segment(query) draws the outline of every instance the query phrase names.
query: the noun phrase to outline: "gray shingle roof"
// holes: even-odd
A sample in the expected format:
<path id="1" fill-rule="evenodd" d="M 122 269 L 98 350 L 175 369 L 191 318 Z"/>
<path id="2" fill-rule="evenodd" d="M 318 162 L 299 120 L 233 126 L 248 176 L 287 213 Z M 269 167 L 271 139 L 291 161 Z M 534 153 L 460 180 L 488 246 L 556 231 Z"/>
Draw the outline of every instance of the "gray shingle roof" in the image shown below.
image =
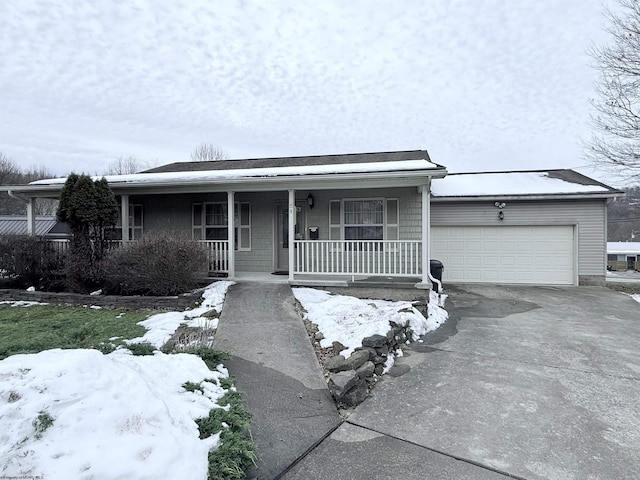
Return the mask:
<path id="1" fill-rule="evenodd" d="M 415 150 L 411 151 L 404 151 L 346 154 L 291 157 L 263 158 L 190 162 L 177 162 L 146 170 L 140 173 L 154 173 L 223 170 L 301 166 L 329 165 L 355 163 L 368 163 L 394 161 L 421 160 L 431 161 L 426 150 Z"/>

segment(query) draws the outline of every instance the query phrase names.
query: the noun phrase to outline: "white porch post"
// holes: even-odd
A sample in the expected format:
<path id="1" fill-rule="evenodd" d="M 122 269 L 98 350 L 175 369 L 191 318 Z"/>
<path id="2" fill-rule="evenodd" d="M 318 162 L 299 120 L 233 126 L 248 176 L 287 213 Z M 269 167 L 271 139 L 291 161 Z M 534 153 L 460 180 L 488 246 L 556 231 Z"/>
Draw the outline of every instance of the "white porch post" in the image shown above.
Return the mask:
<path id="1" fill-rule="evenodd" d="M 228 217 L 227 215 L 228 227 L 228 277 L 232 279 L 235 275 L 235 218 L 234 195 L 234 191 L 227 191 L 227 207 Z"/>
<path id="2" fill-rule="evenodd" d="M 288 193 L 288 259 L 289 281 L 294 281 L 294 261 L 295 263 L 294 255 L 295 219 L 296 214 L 295 197 L 295 190 L 289 188 Z"/>
<path id="3" fill-rule="evenodd" d="M 421 288 L 431 288 L 431 283 L 429 278 L 430 266 L 430 187 L 431 179 L 429 178 L 426 185 L 421 186 L 421 198 L 422 202 L 421 217 L 422 247 L 422 275 Z"/>
<path id="4" fill-rule="evenodd" d="M 123 244 L 129 241 L 129 194 L 121 194 L 121 224 L 122 240 Z"/>
<path id="5" fill-rule="evenodd" d="M 35 209 L 36 199 L 34 198 L 29 198 L 27 201 L 27 235 L 32 236 L 36 235 L 35 217 L 36 217 L 35 213 Z"/>

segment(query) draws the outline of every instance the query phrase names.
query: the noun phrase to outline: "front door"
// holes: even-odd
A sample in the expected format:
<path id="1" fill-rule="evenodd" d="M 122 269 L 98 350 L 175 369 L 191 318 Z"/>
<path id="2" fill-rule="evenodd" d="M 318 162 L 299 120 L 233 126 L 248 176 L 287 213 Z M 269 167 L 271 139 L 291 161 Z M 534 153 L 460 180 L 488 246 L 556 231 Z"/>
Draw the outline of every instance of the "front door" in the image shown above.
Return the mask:
<path id="1" fill-rule="evenodd" d="M 274 240 L 275 246 L 275 270 L 279 272 L 288 272 L 289 266 L 289 253 L 288 216 L 288 204 L 277 204 L 275 214 L 275 236 Z M 302 233 L 304 230 L 304 210 L 301 204 L 296 206 L 297 212 L 296 211 L 295 239 L 302 239 Z"/>

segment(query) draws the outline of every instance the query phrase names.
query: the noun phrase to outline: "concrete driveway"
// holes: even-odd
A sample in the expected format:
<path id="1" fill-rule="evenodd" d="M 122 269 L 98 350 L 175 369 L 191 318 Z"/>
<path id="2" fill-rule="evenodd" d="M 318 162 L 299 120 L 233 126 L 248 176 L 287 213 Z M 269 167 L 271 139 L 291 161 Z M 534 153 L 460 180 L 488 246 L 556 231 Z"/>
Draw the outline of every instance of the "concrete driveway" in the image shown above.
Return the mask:
<path id="1" fill-rule="evenodd" d="M 447 325 L 409 348 L 398 362 L 397 377 L 386 377 L 341 427 L 291 470 L 284 478 L 430 478 L 619 479 L 640 478 L 640 305 L 625 295 L 597 287 L 565 287 L 462 286 L 450 289 L 447 305 L 451 318 Z"/>

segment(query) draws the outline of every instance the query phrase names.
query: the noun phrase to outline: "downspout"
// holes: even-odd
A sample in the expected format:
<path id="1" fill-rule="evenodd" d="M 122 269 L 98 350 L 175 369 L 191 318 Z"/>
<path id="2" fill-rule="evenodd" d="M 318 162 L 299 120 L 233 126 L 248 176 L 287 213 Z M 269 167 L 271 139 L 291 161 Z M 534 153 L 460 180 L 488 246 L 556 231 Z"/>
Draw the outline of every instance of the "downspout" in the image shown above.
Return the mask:
<path id="1" fill-rule="evenodd" d="M 442 282 L 431 275 L 430 268 L 430 260 L 431 251 L 430 247 L 431 239 L 431 211 L 430 207 L 431 189 L 430 191 L 432 177 L 429 177 L 427 181 L 427 185 L 422 187 L 424 190 L 426 187 L 426 192 L 423 192 L 423 206 L 426 210 L 424 217 L 426 217 L 428 234 L 427 236 L 425 249 L 426 253 L 426 260 L 428 263 L 427 274 L 430 281 L 438 286 L 438 302 L 439 306 L 442 306 L 441 296 L 443 289 Z"/>
<path id="2" fill-rule="evenodd" d="M 27 233 L 30 237 L 35 235 L 35 199 L 31 198 L 27 198 L 21 195 L 15 193 L 11 190 L 6 191 L 10 197 L 25 203 L 27 208 Z"/>

